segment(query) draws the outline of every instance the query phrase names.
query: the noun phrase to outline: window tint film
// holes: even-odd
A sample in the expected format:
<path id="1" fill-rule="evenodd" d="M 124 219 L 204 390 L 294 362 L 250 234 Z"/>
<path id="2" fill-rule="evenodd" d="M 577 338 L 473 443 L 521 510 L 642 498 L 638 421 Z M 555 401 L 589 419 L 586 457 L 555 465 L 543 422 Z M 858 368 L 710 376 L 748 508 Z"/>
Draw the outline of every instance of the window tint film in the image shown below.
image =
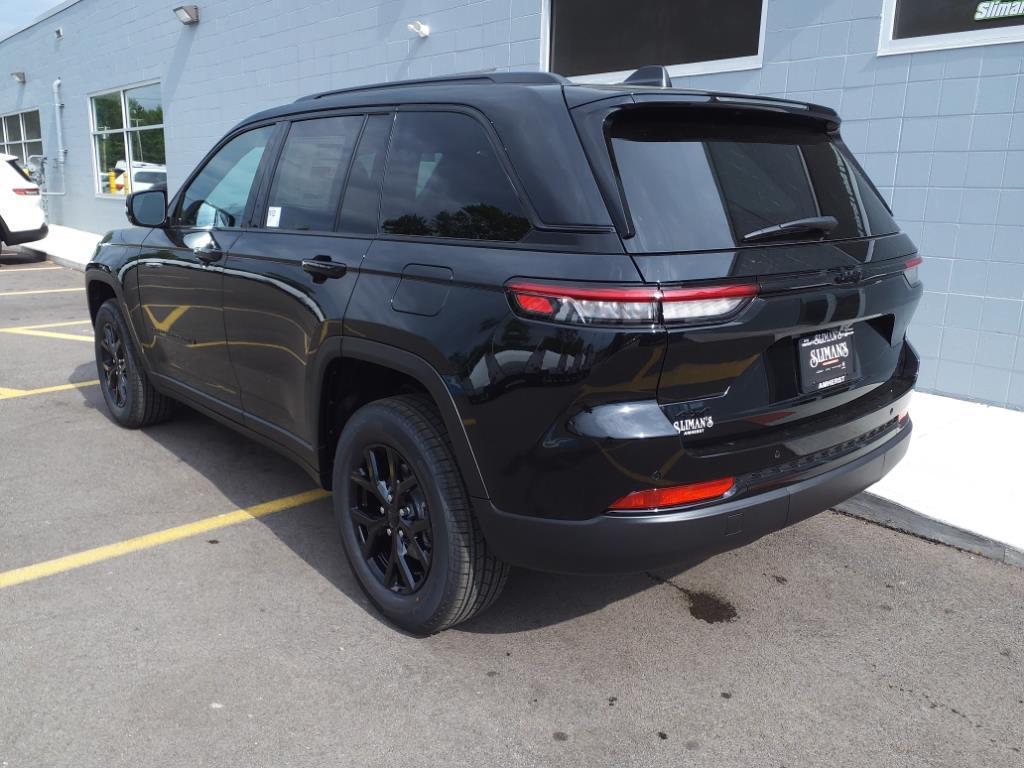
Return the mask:
<path id="1" fill-rule="evenodd" d="M 333 231 L 343 184 L 364 117 L 358 115 L 298 121 L 292 124 L 278 163 L 271 189 L 265 223 L 267 227 L 297 230 Z"/>
<path id="2" fill-rule="evenodd" d="M 767 239 L 762 242 L 805 241 L 809 239 L 843 239 L 893 233 L 899 230 L 878 195 L 853 162 L 845 147 L 811 124 L 780 117 L 757 117 L 746 115 L 732 121 L 719 115 L 702 115 L 678 110 L 641 110 L 618 116 L 611 125 L 610 142 L 635 227 L 638 249 L 647 252 L 722 249 L 748 244 L 744 238 L 759 230 L 798 220 L 832 216 L 837 224 L 828 231 L 808 231 Z"/>
<path id="3" fill-rule="evenodd" d="M 358 234 L 376 234 L 380 201 L 380 185 L 383 174 L 393 115 L 371 115 L 368 119 L 351 167 L 342 207 L 339 227 L 342 232 Z"/>
<path id="4" fill-rule="evenodd" d="M 229 228 L 240 227 L 255 177 L 264 151 L 273 131 L 273 126 L 266 126 L 243 134 L 231 140 L 218 151 L 195 178 L 183 194 L 178 220 L 180 224 L 187 226 Z"/>
<path id="5" fill-rule="evenodd" d="M 518 241 L 528 232 L 529 224 L 512 184 L 498 160 L 482 126 L 469 116 L 456 113 L 403 113 L 398 116 L 389 154 L 381 214 L 383 231 L 391 234 L 501 241 Z"/>

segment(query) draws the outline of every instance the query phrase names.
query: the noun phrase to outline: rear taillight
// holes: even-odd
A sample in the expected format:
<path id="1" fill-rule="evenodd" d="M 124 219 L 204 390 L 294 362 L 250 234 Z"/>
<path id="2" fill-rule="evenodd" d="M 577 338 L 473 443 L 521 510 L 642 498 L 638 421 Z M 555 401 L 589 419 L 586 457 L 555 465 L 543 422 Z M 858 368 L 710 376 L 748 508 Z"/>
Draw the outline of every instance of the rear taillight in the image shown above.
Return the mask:
<path id="1" fill-rule="evenodd" d="M 32 196 L 39 195 L 39 190 L 36 186 L 31 188 L 15 188 L 12 190 L 15 195 L 24 196 Z"/>
<path id="2" fill-rule="evenodd" d="M 923 257 L 919 256 L 915 256 L 905 261 L 904 272 L 907 280 L 911 285 L 915 285 L 920 282 L 918 274 L 918 268 L 923 262 Z"/>
<path id="3" fill-rule="evenodd" d="M 630 493 L 612 504 L 609 509 L 615 511 L 627 511 L 650 510 L 679 506 L 722 497 L 734 487 L 734 478 L 728 477 L 709 481 L 692 484 L 650 489 Z"/>
<path id="4" fill-rule="evenodd" d="M 737 284 L 684 288 L 632 287 L 592 287 L 513 281 L 506 285 L 514 309 L 520 314 L 535 318 L 574 324 L 643 324 L 692 322 L 721 320 L 731 315 L 758 293 L 755 284 Z"/>

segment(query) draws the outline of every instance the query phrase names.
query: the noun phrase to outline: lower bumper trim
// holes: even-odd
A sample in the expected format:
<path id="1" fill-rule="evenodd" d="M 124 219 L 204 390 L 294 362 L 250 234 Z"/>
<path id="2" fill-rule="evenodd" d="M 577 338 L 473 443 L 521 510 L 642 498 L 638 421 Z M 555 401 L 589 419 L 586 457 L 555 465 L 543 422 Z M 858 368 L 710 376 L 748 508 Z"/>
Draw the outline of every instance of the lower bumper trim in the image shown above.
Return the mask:
<path id="1" fill-rule="evenodd" d="M 899 462 L 908 449 L 912 426 L 909 422 L 889 440 L 863 456 L 795 483 L 752 496 L 694 510 L 638 516 L 604 515 L 582 521 L 546 519 L 502 512 L 485 499 L 474 499 L 475 511 L 488 544 L 496 556 L 510 564 L 537 570 L 568 573 L 625 573 L 675 566 L 750 543 L 767 534 L 807 518 L 852 497 L 877 482 Z"/>

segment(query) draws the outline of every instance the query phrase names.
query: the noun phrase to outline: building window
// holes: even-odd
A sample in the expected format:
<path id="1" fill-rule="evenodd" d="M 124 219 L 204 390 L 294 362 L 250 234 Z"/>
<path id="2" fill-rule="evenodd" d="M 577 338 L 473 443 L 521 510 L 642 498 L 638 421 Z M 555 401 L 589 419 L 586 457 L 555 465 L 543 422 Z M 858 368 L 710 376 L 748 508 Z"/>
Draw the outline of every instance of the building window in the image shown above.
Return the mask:
<path id="1" fill-rule="evenodd" d="M 7 154 L 15 157 L 22 168 L 28 169 L 32 166 L 38 167 L 40 163 L 38 158 L 43 155 L 43 147 L 41 137 L 40 115 L 38 111 L 34 110 L 24 112 L 0 116 L 0 154 Z M 29 158 L 36 158 L 30 165 Z"/>
<path id="2" fill-rule="evenodd" d="M 677 0 L 546 0 L 548 70 L 593 82 L 619 82 L 640 66 L 656 64 L 666 66 L 672 76 L 679 76 L 759 68 L 762 63 L 767 2 L 763 0 L 690 0 L 684 3 Z"/>
<path id="3" fill-rule="evenodd" d="M 102 195 L 121 196 L 159 186 L 166 189 L 166 165 L 160 84 L 152 84 L 110 92 L 91 97 L 90 102 L 96 175 L 96 193 Z"/>
<path id="4" fill-rule="evenodd" d="M 1024 3 L 1019 0 L 997 0 L 981 2 L 977 0 L 884 0 L 879 54 L 882 55 L 1024 41 Z"/>

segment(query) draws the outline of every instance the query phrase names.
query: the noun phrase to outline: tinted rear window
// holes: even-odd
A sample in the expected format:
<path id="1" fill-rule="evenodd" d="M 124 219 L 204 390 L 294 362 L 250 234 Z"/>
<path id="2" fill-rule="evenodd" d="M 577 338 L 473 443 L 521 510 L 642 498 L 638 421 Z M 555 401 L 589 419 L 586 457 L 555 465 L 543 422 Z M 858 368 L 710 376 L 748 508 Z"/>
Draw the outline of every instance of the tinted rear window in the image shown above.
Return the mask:
<path id="1" fill-rule="evenodd" d="M 27 173 L 20 165 L 17 160 L 8 160 L 7 163 L 17 174 L 20 177 L 25 181 L 31 183 L 31 179 Z"/>
<path id="2" fill-rule="evenodd" d="M 899 230 L 877 193 L 858 168 L 844 146 L 826 134 L 790 118 L 744 116 L 739 120 L 706 110 L 706 115 L 677 109 L 635 111 L 615 117 L 610 129 L 611 146 L 636 231 L 636 250 L 649 252 L 724 249 L 743 245 L 746 234 L 782 223 L 819 216 L 833 216 L 839 224 L 823 237 L 832 240 L 893 233 Z M 803 234 L 770 240 L 776 242 L 821 238 L 821 234 Z"/>

